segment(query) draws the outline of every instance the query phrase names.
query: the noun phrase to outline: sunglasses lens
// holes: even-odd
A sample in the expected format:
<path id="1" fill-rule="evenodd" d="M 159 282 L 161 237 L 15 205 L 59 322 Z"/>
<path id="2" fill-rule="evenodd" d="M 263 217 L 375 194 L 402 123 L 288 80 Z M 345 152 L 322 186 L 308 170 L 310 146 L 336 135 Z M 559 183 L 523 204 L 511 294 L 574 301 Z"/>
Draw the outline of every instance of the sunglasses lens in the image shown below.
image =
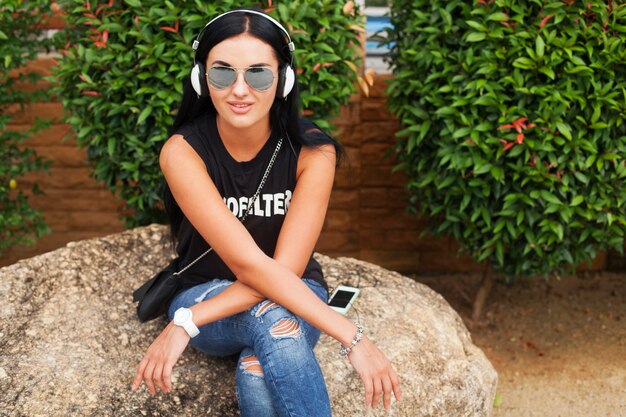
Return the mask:
<path id="1" fill-rule="evenodd" d="M 210 84 L 214 87 L 218 89 L 222 89 L 226 88 L 230 86 L 235 82 L 237 75 L 236 71 L 232 68 L 228 67 L 210 67 L 208 74 L 208 79 Z"/>
<path id="2" fill-rule="evenodd" d="M 266 67 L 251 67 L 246 70 L 244 77 L 249 86 L 259 91 L 263 91 L 268 89 L 273 85 L 274 75 L 271 69 Z"/>

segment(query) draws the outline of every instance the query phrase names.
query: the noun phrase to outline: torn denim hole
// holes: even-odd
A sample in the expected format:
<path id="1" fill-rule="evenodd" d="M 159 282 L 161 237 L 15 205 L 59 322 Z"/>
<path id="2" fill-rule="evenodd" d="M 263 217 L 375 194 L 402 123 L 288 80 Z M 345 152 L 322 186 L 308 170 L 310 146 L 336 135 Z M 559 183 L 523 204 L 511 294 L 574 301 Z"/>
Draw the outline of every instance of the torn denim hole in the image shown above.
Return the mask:
<path id="1" fill-rule="evenodd" d="M 279 306 L 278 304 L 268 299 L 267 299 L 260 303 L 260 304 L 257 310 L 254 315 L 257 318 L 261 317 L 262 315 L 273 307 Z"/>
<path id="2" fill-rule="evenodd" d="M 256 356 L 248 356 L 243 358 L 240 365 L 240 369 L 245 373 L 258 377 L 263 378 L 264 374 L 261 365 Z"/>
<path id="3" fill-rule="evenodd" d="M 221 282 L 211 287 L 204 291 L 201 295 L 193 300 L 197 303 L 204 301 L 207 295 L 216 289 L 222 287 L 227 286 L 231 284 L 230 282 Z"/>
<path id="4" fill-rule="evenodd" d="M 297 321 L 292 319 L 284 318 L 279 321 L 273 325 L 270 331 L 271 336 L 276 339 L 287 338 L 295 338 L 299 337 L 302 333 L 300 325 Z"/>

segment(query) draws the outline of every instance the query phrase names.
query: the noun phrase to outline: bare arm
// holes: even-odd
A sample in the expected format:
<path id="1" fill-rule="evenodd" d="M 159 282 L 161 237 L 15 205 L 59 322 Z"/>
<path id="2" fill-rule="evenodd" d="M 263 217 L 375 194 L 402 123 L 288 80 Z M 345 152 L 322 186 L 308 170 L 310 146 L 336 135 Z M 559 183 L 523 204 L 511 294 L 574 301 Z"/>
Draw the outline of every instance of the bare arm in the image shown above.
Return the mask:
<path id="1" fill-rule="evenodd" d="M 354 335 L 354 324 L 325 305 L 301 280 L 294 272 L 263 253 L 238 219 L 228 210 L 199 157 L 181 136 L 175 136 L 164 146 L 161 156 L 162 170 L 176 200 L 188 219 L 231 270 L 240 282 L 250 287 L 298 315 L 345 345 L 349 345 Z M 302 190 L 311 190 L 314 186 L 326 181 L 326 186 L 318 190 L 313 197 L 327 201 L 332 185 L 334 158 L 329 158 L 326 154 L 326 158 L 315 158 L 311 160 L 322 166 L 316 169 L 317 174 L 328 177 L 325 181 L 303 172 L 298 181 L 298 190 L 294 193 L 292 210 L 298 212 L 298 199 L 304 198 Z M 213 314 L 225 315 L 225 310 L 216 313 L 216 308 L 206 308 L 206 302 L 192 307 L 196 324 L 200 325 L 214 320 Z M 326 204 L 320 204 L 324 207 L 319 214 L 321 225 Z M 330 168 L 330 172 L 322 175 L 323 164 Z M 317 235 L 308 239 L 314 243 Z M 226 303 L 222 303 L 220 307 L 228 308 Z M 212 216 L 205 216 L 208 211 Z"/>
<path id="2" fill-rule="evenodd" d="M 311 157 L 308 164 L 316 169 L 302 169 L 291 207 L 277 246 L 277 257 L 288 263 L 288 267 L 265 255 L 258 247 L 245 228 L 227 208 L 205 169 L 203 162 L 181 136 L 175 135 L 164 146 L 161 156 L 161 166 L 172 193 L 189 220 L 236 276 L 238 281 L 293 312 L 346 346 L 350 345 L 356 329 L 354 324 L 330 308 L 313 293 L 293 270 L 303 271 L 321 229 L 334 174 L 334 157 L 320 153 L 323 157 Z M 348 357 L 366 386 L 366 404 L 376 404 L 378 395 L 384 391 L 384 402 L 388 407 L 392 389 L 399 399 L 400 393 L 397 378 L 389 362 L 379 350 L 364 336 L 363 340 Z M 135 389 L 145 378 L 149 389 L 154 392 L 153 379 L 162 391 L 169 391 L 169 377 L 172 367 L 180 353 L 180 343 L 176 343 L 176 349 L 168 349 L 169 335 L 181 331 L 171 330 L 171 323 L 153 345 L 139 367 L 134 384 Z M 247 292 L 248 301 L 236 305 L 229 301 L 233 297 L 217 297 L 192 307 L 195 324 L 201 325 L 235 313 L 247 303 L 258 302 L 258 295 Z M 295 240 L 295 218 L 305 215 L 314 219 L 310 232 L 291 250 L 291 243 L 300 241 L 300 234 Z M 310 192 L 310 198 L 318 202 L 307 207 L 302 203 Z M 232 291 L 247 291 L 244 287 L 236 286 Z M 317 175 L 307 174 L 315 171 Z"/>
<path id="3" fill-rule="evenodd" d="M 333 145 L 327 145 L 315 148 L 303 148 L 300 154 L 297 173 L 298 179 L 287 215 L 280 232 L 273 259 L 299 276 L 304 272 L 322 228 L 334 177 L 335 153 Z M 205 313 L 202 317 L 197 318 L 203 322 L 211 322 L 245 310 L 266 298 L 263 294 L 238 280 L 217 296 L 205 301 L 205 305 L 198 307 L 199 314 Z"/>

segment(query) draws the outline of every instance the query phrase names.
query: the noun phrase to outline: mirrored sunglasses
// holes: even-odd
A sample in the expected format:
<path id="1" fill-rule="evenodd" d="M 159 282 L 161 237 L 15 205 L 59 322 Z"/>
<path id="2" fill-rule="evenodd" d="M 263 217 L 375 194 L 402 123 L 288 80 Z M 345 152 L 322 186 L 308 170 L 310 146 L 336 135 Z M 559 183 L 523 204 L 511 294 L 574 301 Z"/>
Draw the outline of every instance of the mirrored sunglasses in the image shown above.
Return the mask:
<path id="1" fill-rule="evenodd" d="M 207 74 L 209 83 L 216 89 L 224 89 L 231 86 L 235 83 L 239 71 L 244 71 L 244 79 L 250 87 L 258 91 L 264 91 L 268 89 L 272 86 L 274 79 L 274 74 L 271 68 L 267 67 L 234 68 L 226 66 L 214 66 L 209 68 L 209 70 Z"/>

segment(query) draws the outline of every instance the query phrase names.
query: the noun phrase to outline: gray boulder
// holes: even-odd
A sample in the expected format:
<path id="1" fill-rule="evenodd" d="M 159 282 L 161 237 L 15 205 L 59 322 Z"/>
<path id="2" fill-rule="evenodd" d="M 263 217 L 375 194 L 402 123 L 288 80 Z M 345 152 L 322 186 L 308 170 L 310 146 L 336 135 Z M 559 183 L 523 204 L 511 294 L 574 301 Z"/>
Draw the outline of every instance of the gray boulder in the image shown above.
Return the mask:
<path id="1" fill-rule="evenodd" d="M 151 342 L 165 325 L 164 318 L 143 325 L 136 321 L 131 291 L 167 263 L 173 252 L 166 227 L 153 225 L 102 238 L 70 243 L 65 247 L 0 269 L 0 416 L 222 416 L 238 416 L 234 383 L 235 358 L 212 358 L 187 348 L 174 370 L 175 391 L 171 394 L 151 397 L 145 389 L 133 393 L 130 389 L 136 366 Z M 461 319 L 441 297 L 427 287 L 398 274 L 368 263 L 348 258 L 333 259 L 318 255 L 331 287 L 341 284 L 359 286 L 363 289 L 349 316 L 361 322 L 369 335 L 393 362 L 401 380 L 405 400 L 393 404 L 393 416 L 489 416 L 496 390 L 497 374 L 481 350 L 474 345 Z M 330 392 L 334 416 L 343 417 L 368 414 L 363 410 L 363 387 L 349 363 L 338 355 L 338 344 L 328 336 L 323 335 L 316 349 Z M 381 411 L 371 415 L 386 415 Z"/>

